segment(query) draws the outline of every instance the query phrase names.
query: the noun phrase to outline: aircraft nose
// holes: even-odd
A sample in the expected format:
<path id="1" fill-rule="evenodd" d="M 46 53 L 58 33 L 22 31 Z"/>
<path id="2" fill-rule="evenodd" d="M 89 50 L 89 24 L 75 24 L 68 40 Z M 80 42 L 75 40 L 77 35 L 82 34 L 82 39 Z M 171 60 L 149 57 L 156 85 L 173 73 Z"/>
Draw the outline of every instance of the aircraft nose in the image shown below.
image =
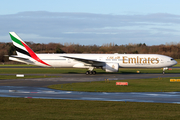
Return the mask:
<path id="1" fill-rule="evenodd" d="M 172 65 L 176 65 L 177 63 L 177 61 L 176 60 L 172 61 L 175 63 Z"/>

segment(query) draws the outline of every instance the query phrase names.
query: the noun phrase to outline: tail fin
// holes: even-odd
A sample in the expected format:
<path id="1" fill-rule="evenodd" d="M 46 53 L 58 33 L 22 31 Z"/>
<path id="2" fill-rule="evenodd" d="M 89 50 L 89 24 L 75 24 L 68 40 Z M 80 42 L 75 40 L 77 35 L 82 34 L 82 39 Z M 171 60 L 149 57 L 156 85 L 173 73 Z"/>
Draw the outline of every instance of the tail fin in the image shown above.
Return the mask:
<path id="1" fill-rule="evenodd" d="M 28 51 L 29 48 L 34 54 L 34 52 L 27 46 L 29 45 L 25 45 L 27 44 L 14 32 L 9 32 L 11 38 L 14 46 L 16 50 L 17 55 L 20 56 L 25 56 L 23 55 L 27 56 L 31 57 L 31 56 Z"/>
<path id="2" fill-rule="evenodd" d="M 14 32 L 9 32 L 11 38 L 14 46 L 15 46 L 16 52 L 18 56 L 30 57 L 39 62 L 45 65 L 49 66 L 51 66 L 40 59 L 39 58 L 34 52 L 21 38 Z"/>

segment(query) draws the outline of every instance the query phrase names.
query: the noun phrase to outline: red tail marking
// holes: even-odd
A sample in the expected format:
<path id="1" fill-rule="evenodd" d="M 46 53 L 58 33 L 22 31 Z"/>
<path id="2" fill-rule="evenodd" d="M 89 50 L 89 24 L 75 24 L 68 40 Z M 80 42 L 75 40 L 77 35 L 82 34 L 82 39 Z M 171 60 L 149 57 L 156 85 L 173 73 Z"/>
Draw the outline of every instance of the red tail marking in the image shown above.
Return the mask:
<path id="1" fill-rule="evenodd" d="M 50 65 L 41 60 L 32 50 L 28 47 L 25 43 L 21 42 L 29 53 L 32 58 L 39 62 L 48 66 L 50 66 Z"/>

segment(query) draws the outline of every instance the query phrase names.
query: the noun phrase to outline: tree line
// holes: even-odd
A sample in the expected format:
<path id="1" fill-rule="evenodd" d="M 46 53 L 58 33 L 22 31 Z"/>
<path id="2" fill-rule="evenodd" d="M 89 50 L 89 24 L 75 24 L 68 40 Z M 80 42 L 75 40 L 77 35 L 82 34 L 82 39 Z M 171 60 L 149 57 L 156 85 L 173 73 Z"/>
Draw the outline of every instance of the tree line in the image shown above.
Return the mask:
<path id="1" fill-rule="evenodd" d="M 180 49 L 180 43 L 174 44 L 173 42 L 172 44 L 158 45 L 148 46 L 144 43 L 135 44 L 119 45 L 112 43 L 110 43 L 104 44 L 100 46 L 93 44 L 95 45 L 84 45 L 69 43 L 59 44 L 61 43 L 53 43 L 43 44 L 30 42 L 26 42 L 27 45 L 36 53 L 92 53 L 107 54 L 111 53 L 128 54 L 160 54 L 169 56 L 175 59 L 180 59 L 180 53 L 179 55 Z M 1 63 L 10 62 L 8 59 L 8 57 L 4 55 L 16 55 L 16 52 L 14 47 L 12 43 L 6 43 L 0 42 L 0 61 Z"/>

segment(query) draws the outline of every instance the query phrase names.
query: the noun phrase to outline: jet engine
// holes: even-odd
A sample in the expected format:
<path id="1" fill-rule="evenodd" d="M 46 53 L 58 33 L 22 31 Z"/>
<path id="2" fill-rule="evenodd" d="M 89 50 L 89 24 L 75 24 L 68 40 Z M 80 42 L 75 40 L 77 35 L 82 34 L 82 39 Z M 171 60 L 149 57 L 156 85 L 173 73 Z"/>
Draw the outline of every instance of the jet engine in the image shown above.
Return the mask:
<path id="1" fill-rule="evenodd" d="M 118 72 L 119 70 L 119 64 L 117 63 L 106 63 L 105 67 L 104 65 L 102 69 L 106 71 L 107 72 Z"/>

